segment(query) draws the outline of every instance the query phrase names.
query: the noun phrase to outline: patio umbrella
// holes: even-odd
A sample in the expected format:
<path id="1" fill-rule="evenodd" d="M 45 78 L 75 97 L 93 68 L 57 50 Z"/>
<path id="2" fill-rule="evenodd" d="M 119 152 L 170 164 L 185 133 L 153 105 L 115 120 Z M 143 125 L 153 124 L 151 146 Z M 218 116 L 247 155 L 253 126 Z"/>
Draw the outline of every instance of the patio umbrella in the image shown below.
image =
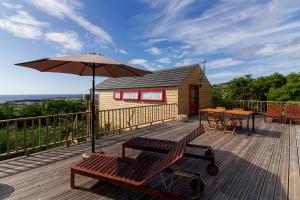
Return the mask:
<path id="1" fill-rule="evenodd" d="M 17 63 L 16 65 L 35 69 L 42 72 L 52 72 L 63 73 L 76 74 L 82 76 L 93 76 L 92 85 L 92 99 L 93 99 L 91 108 L 92 110 L 92 151 L 94 154 L 95 150 L 95 106 L 94 102 L 95 98 L 95 76 L 112 77 L 114 78 L 121 77 L 142 76 L 151 72 L 135 68 L 99 54 L 93 53 L 86 53 L 88 54 L 83 54 L 71 56 L 67 56 L 47 58 L 21 63 Z"/>

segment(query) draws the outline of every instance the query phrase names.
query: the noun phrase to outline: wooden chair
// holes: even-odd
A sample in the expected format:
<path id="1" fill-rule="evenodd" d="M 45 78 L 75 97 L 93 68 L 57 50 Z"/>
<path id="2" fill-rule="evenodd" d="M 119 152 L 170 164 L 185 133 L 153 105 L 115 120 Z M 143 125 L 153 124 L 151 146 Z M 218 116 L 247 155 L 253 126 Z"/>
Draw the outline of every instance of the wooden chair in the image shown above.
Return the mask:
<path id="1" fill-rule="evenodd" d="M 267 104 L 267 113 L 264 114 L 264 121 L 266 122 L 267 117 L 269 117 L 273 119 L 279 119 L 277 120 L 281 121 L 281 114 L 282 106 L 279 104 Z"/>
<path id="2" fill-rule="evenodd" d="M 207 115 L 208 128 L 212 130 L 222 130 L 224 127 L 224 120 L 223 115 L 222 113 L 208 112 Z"/>
<path id="3" fill-rule="evenodd" d="M 300 121 L 300 107 L 299 103 L 298 105 L 296 105 L 289 104 L 285 106 L 285 123 L 288 123 L 288 120 L 291 124 L 293 120 L 298 121 Z"/>
<path id="4" fill-rule="evenodd" d="M 155 161 L 150 162 L 146 160 L 140 161 L 132 159 L 116 157 L 116 156 L 98 153 L 92 155 L 88 158 L 74 165 L 71 169 L 71 188 L 75 187 L 74 179 L 75 181 L 75 174 L 79 174 L 95 178 L 132 189 L 138 191 L 140 191 L 152 195 L 158 196 L 169 199 L 190 199 L 184 196 L 170 192 L 171 184 L 167 186 L 162 174 L 162 172 L 172 173 L 172 175 L 186 175 L 186 172 L 173 169 L 172 167 L 177 161 L 181 159 L 184 153 L 186 144 L 186 138 L 176 143 L 176 144 L 172 150 L 166 154 L 162 154 L 160 158 Z M 195 178 L 191 181 L 190 186 L 198 197 L 204 189 L 204 184 L 200 179 L 199 175 L 188 173 Z M 150 179 L 160 174 L 166 190 L 161 190 L 154 188 L 145 185 Z"/>
<path id="5" fill-rule="evenodd" d="M 210 161 L 210 163 L 206 168 L 208 174 L 212 176 L 216 176 L 218 173 L 218 168 L 215 164 L 215 157 L 211 147 L 209 146 L 190 144 L 189 143 L 201 135 L 205 132 L 204 129 L 203 124 L 196 129 L 191 132 L 186 136 L 187 142 L 186 148 L 184 153 L 184 157 L 206 160 Z M 134 137 L 122 144 L 122 157 L 125 157 L 126 152 L 125 151 L 126 148 L 128 148 L 153 152 L 162 153 L 167 153 L 173 149 L 174 145 L 176 145 L 176 141 L 172 141 L 156 139 L 141 137 Z M 205 150 L 204 152 L 202 151 L 201 150 Z M 200 153 L 199 152 L 200 149 Z"/>
<path id="6" fill-rule="evenodd" d="M 229 132 L 233 134 L 234 134 L 236 130 L 237 131 L 242 129 L 243 116 L 233 115 L 235 116 L 229 116 L 231 117 L 226 119 L 224 116 L 224 133 L 227 132 Z M 233 108 L 233 110 L 237 110 L 242 111 L 245 109 L 239 108 Z"/>

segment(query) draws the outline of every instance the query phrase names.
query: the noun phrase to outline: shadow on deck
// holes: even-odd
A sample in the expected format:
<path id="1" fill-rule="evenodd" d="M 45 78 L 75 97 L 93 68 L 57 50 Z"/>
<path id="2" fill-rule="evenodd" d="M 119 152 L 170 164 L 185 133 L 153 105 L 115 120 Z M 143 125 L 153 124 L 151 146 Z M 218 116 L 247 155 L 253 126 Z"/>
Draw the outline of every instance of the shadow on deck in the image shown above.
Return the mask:
<path id="1" fill-rule="evenodd" d="M 214 149 L 217 164 L 220 171 L 217 177 L 212 177 L 207 174 L 205 168 L 209 161 L 203 161 L 184 158 L 174 166 L 199 173 L 206 187 L 201 199 L 295 199 L 300 199 L 300 179 L 299 175 L 300 155 L 300 125 L 286 125 L 275 123 L 264 123 L 262 119 L 258 118 L 256 124 L 256 132 L 250 136 L 244 133 L 234 135 L 210 130 L 193 141 L 194 144 L 211 145 Z M 65 148 L 55 149 L 25 157 L 8 160 L 0 162 L 0 199 L 102 199 L 160 199 L 145 194 L 79 175 L 76 175 L 76 184 L 80 189 L 70 189 L 70 167 L 81 158 L 81 154 L 91 147 L 88 143 Z M 133 136 L 141 136 L 172 140 L 178 140 L 198 126 L 198 122 L 194 120 L 189 122 L 171 122 L 155 125 L 118 135 L 114 135 L 102 138 L 97 141 L 96 149 L 111 153 L 120 156 L 121 152 L 121 144 Z M 185 177 L 175 177 L 171 191 L 189 196 L 193 195 L 189 187 L 190 179 Z M 127 150 L 127 156 L 140 159 L 156 159 L 156 154 L 134 150 Z M 148 184 L 153 187 L 164 188 L 159 176 L 152 179 Z"/>

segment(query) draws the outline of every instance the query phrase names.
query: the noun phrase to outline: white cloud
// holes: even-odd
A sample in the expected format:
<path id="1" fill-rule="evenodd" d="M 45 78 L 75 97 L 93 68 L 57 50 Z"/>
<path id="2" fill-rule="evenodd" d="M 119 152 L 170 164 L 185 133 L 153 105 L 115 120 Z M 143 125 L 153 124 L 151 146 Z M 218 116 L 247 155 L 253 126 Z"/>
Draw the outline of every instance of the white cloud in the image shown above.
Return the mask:
<path id="1" fill-rule="evenodd" d="M 123 49 L 119 49 L 119 52 L 122 54 L 128 54 L 126 53 L 128 52 Z"/>
<path id="2" fill-rule="evenodd" d="M 184 59 L 181 61 L 176 63 L 176 66 L 181 66 L 190 65 L 195 63 L 197 62 L 193 59 L 189 58 L 185 59 Z"/>
<path id="3" fill-rule="evenodd" d="M 142 66 L 149 70 L 153 71 L 159 69 L 163 68 L 163 66 L 159 64 L 149 62 L 145 59 L 140 58 L 137 58 L 129 60 L 128 64 L 129 62 L 129 64 Z"/>
<path id="4" fill-rule="evenodd" d="M 226 52 L 238 54 L 243 49 L 248 48 L 254 45 L 264 45 L 268 43 L 276 42 L 279 45 L 284 45 L 299 35 L 300 23 L 296 18 L 300 10 L 300 4 L 296 5 L 294 0 L 261 2 L 259 1 L 239 1 L 235 0 L 221 1 L 202 13 L 195 16 L 195 11 L 197 7 L 201 7 L 201 3 L 197 1 L 188 0 L 190 1 L 166 1 L 151 7 L 150 17 L 145 15 L 146 22 L 142 20 L 146 30 L 144 36 L 145 39 L 158 38 L 165 38 L 171 41 L 178 41 L 190 45 L 193 50 L 193 55 L 213 54 L 215 53 Z"/>
<path id="5" fill-rule="evenodd" d="M 227 67 L 232 66 L 238 65 L 244 62 L 240 60 L 235 60 L 231 58 L 223 58 L 225 59 L 221 59 L 210 61 L 212 62 L 207 62 L 207 64 L 206 64 L 209 69 L 215 69 Z"/>
<path id="6" fill-rule="evenodd" d="M 162 58 L 161 58 L 157 60 L 159 63 L 168 64 L 172 62 L 170 58 L 166 57 Z"/>
<path id="7" fill-rule="evenodd" d="M 6 8 L 11 9 L 19 9 L 23 7 L 22 5 L 14 3 L 3 1 L 4 2 L 0 2 L 0 6 L 1 5 Z"/>
<path id="8" fill-rule="evenodd" d="M 152 47 L 145 50 L 145 51 L 151 54 L 152 55 L 161 55 L 162 53 L 160 49 L 156 47 Z"/>
<path id="9" fill-rule="evenodd" d="M 242 76 L 243 74 L 239 72 L 229 71 L 223 71 L 225 72 L 220 72 L 212 74 L 209 74 L 207 75 L 208 79 L 213 79 L 213 80 L 217 79 L 221 79 L 220 82 L 224 82 L 228 80 L 236 77 Z M 225 80 L 225 81 L 222 81 L 222 79 Z"/>
<path id="10" fill-rule="evenodd" d="M 30 3 L 42 11 L 54 16 L 61 18 L 67 18 L 78 24 L 78 25 L 82 27 L 92 34 L 95 35 L 101 44 L 102 45 L 109 45 L 114 47 L 115 49 L 115 45 L 113 40 L 110 34 L 108 33 L 101 27 L 93 24 L 82 16 L 76 10 L 76 8 L 80 7 L 81 5 L 78 1 L 64 0 L 28 0 Z"/>
<path id="11" fill-rule="evenodd" d="M 67 50 L 79 50 L 83 47 L 83 43 L 79 40 L 77 33 L 70 31 L 66 32 L 50 32 L 45 34 L 45 39 L 50 41 L 55 42 L 62 46 Z"/>
<path id="12" fill-rule="evenodd" d="M 43 22 L 37 20 L 26 12 L 24 11 L 18 11 L 16 15 L 9 16 L 3 17 L 5 18 L 0 19 L 0 29 L 2 29 L 11 32 L 14 36 L 23 38 L 36 39 L 40 39 L 43 34 L 42 27 L 44 27 L 48 25 L 47 23 Z"/>
<path id="13" fill-rule="evenodd" d="M 148 63 L 148 61 L 144 59 L 140 59 L 136 58 L 137 59 L 133 59 L 129 61 L 129 64 L 137 65 L 146 66 Z"/>

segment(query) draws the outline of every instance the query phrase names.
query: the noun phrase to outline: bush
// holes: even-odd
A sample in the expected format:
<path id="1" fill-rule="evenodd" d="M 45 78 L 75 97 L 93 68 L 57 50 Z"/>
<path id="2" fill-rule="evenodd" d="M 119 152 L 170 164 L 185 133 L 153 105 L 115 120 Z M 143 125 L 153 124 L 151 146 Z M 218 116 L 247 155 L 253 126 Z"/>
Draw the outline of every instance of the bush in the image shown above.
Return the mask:
<path id="1" fill-rule="evenodd" d="M 85 104 L 83 102 L 77 101 L 68 101 L 58 100 L 55 100 L 51 101 L 45 101 L 41 103 L 36 103 L 28 105 L 18 105 L 10 103 L 3 104 L 0 108 L 0 119 L 10 119 L 22 117 L 30 117 L 46 115 L 51 115 L 62 114 L 67 113 L 82 112 L 86 110 Z"/>

